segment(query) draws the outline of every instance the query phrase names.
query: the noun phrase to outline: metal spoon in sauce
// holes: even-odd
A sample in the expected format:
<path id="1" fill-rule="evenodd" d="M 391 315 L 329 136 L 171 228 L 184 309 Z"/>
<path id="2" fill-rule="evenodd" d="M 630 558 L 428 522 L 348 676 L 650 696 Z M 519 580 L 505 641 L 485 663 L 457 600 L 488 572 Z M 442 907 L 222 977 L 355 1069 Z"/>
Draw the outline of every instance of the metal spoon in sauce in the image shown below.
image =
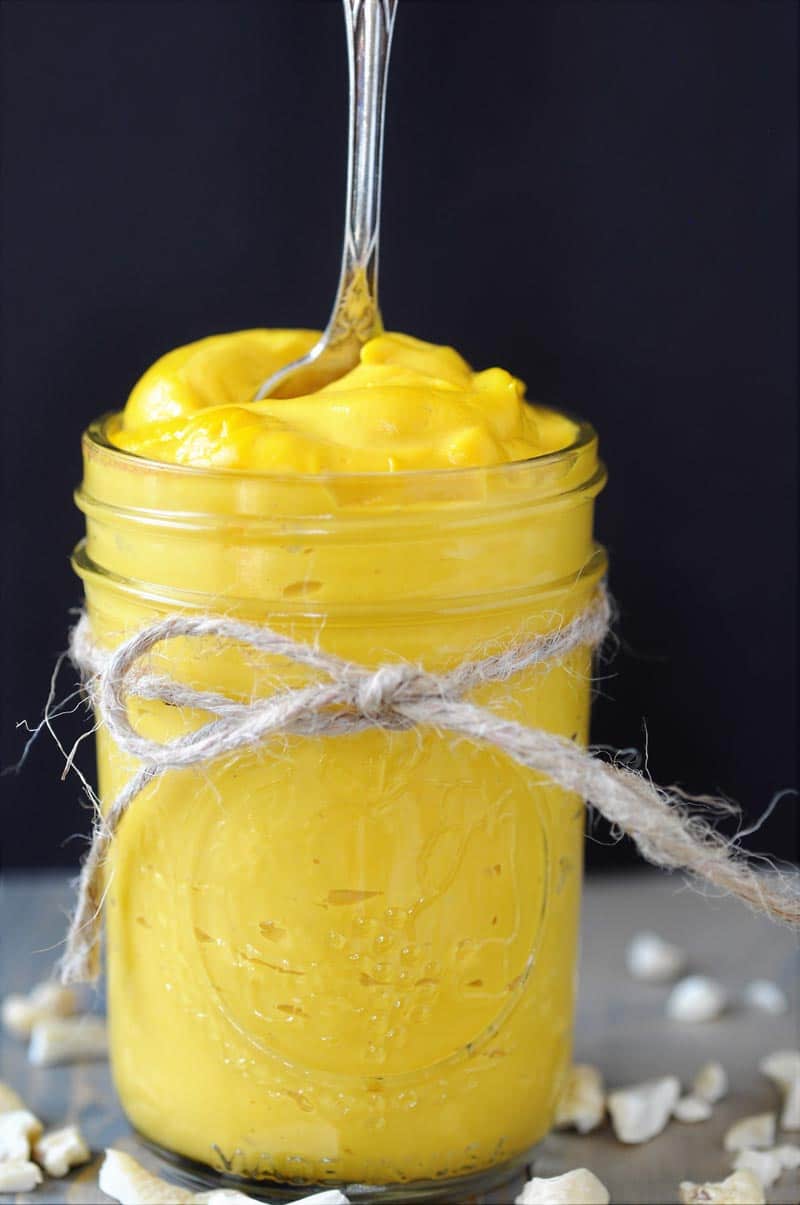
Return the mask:
<path id="1" fill-rule="evenodd" d="M 255 401 L 274 395 L 278 387 L 282 396 L 320 386 L 343 375 L 357 364 L 362 346 L 383 329 L 377 298 L 378 251 L 382 158 L 386 89 L 392 33 L 397 0 L 343 0 L 349 64 L 349 127 L 345 233 L 339 284 L 330 319 L 322 336 L 307 354 L 273 373 L 259 388 Z"/>

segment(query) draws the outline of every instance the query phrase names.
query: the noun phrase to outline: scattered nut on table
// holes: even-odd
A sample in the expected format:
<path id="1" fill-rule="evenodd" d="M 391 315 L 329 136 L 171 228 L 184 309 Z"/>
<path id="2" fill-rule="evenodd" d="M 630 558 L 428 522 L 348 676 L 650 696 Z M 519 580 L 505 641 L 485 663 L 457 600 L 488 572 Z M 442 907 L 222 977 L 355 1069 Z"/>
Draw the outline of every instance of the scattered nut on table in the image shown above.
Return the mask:
<path id="1" fill-rule="evenodd" d="M 27 1039 L 36 1023 L 53 1018 L 70 1016 L 77 1012 L 79 1005 L 78 996 L 73 989 L 49 980 L 35 986 L 28 994 L 12 994 L 5 997 L 2 1003 L 2 1022 L 5 1029 L 14 1036 Z"/>
<path id="2" fill-rule="evenodd" d="M 709 1061 L 701 1066 L 692 1083 L 691 1095 L 705 1100 L 711 1104 L 718 1102 L 725 1096 L 728 1086 L 727 1074 L 721 1063 L 714 1061 Z"/>
<path id="3" fill-rule="evenodd" d="M 34 1145 L 34 1157 L 50 1177 L 57 1178 L 65 1176 L 71 1168 L 78 1166 L 91 1160 L 91 1153 L 78 1127 L 73 1124 L 45 1133 Z"/>
<path id="4" fill-rule="evenodd" d="M 43 1128 L 42 1123 L 28 1110 L 23 1108 L 0 1114 L 0 1161 L 27 1161 L 30 1157 L 32 1143 L 41 1135 Z"/>
<path id="5" fill-rule="evenodd" d="M 800 1130 L 800 1050 L 784 1050 L 773 1053 L 761 1061 L 758 1069 L 778 1086 L 783 1096 L 783 1106 L 780 1122 L 782 1130 Z"/>
<path id="6" fill-rule="evenodd" d="M 774 1148 L 774 1152 L 779 1159 L 783 1170 L 797 1170 L 800 1166 L 800 1146 L 793 1144 L 784 1144 Z"/>
<path id="7" fill-rule="evenodd" d="M 99 1173 L 99 1186 L 102 1192 L 123 1205 L 190 1205 L 193 1195 L 190 1191 L 178 1187 L 150 1173 L 128 1154 L 110 1147 L 105 1153 L 105 1157 Z"/>
<path id="8" fill-rule="evenodd" d="M 776 1181 L 784 1171 L 792 1171 L 800 1168 L 800 1146 L 792 1144 L 786 1144 L 764 1150 L 747 1149 L 739 1151 L 732 1165 L 737 1169 L 747 1168 L 752 1171 L 766 1188 Z"/>
<path id="9" fill-rule="evenodd" d="M 783 1167 L 780 1159 L 774 1150 L 741 1149 L 733 1161 L 732 1165 L 735 1170 L 749 1170 L 754 1174 L 765 1189 L 775 1183 L 782 1173 Z"/>
<path id="10" fill-rule="evenodd" d="M 767 1205 L 763 1188 L 757 1177 L 751 1171 L 743 1170 L 734 1173 L 721 1182 L 708 1182 L 700 1184 L 689 1181 L 681 1182 L 679 1189 L 681 1205 Z"/>
<path id="11" fill-rule="evenodd" d="M 685 1123 L 698 1123 L 708 1120 L 712 1114 L 711 1104 L 708 1100 L 690 1094 L 679 1099 L 673 1109 L 673 1116 L 679 1121 Z"/>
<path id="12" fill-rule="evenodd" d="M 608 1205 L 610 1198 L 608 1191 L 599 1179 L 588 1169 L 580 1168 L 552 1178 L 533 1178 L 526 1183 L 522 1191 L 515 1199 L 515 1205 Z"/>
<path id="13" fill-rule="evenodd" d="M 108 1148 L 99 1174 L 99 1186 L 102 1192 L 122 1205 L 261 1205 L 253 1199 L 235 1190 L 221 1189 L 200 1193 L 195 1193 L 172 1184 L 149 1172 L 127 1153 L 114 1148 Z M 337 1190 L 326 1190 L 293 1203 L 296 1205 L 349 1205 L 348 1198 Z"/>
<path id="14" fill-rule="evenodd" d="M 43 1177 L 40 1168 L 34 1163 L 27 1160 L 0 1160 L 0 1192 L 11 1193 L 32 1191 L 36 1186 L 42 1183 Z"/>
<path id="15" fill-rule="evenodd" d="M 725 1011 L 728 1001 L 726 992 L 716 980 L 704 975 L 693 975 L 685 978 L 676 984 L 670 993 L 666 1003 L 666 1014 L 671 1019 L 691 1023 L 699 1023 L 716 1019 Z"/>
<path id="16" fill-rule="evenodd" d="M 627 1145 L 649 1141 L 664 1129 L 680 1097 L 681 1092 L 679 1080 L 674 1076 L 666 1076 L 612 1092 L 606 1099 L 616 1137 Z"/>
<path id="17" fill-rule="evenodd" d="M 675 979 L 685 968 L 687 960 L 685 951 L 652 932 L 642 932 L 633 937 L 627 948 L 626 955 L 627 968 L 632 977 L 641 981 L 659 983 L 668 982 Z"/>
<path id="18" fill-rule="evenodd" d="M 776 1115 L 772 1113 L 763 1113 L 742 1118 L 733 1124 L 727 1131 L 724 1137 L 723 1143 L 725 1150 L 733 1152 L 756 1148 L 768 1148 L 774 1146 L 776 1130 Z"/>
<path id="19" fill-rule="evenodd" d="M 785 1014 L 788 1010 L 788 999 L 785 993 L 779 985 L 769 980 L 763 979 L 757 979 L 748 983 L 743 990 L 742 998 L 747 1007 L 770 1015 L 777 1016 Z"/>
<path id="20" fill-rule="evenodd" d="M 108 1057 L 107 1032 L 105 1022 L 99 1017 L 88 1015 L 79 1015 L 73 1017 L 48 1019 L 37 1022 L 32 1029 L 28 1054 L 29 1061 L 36 1066 L 45 1066 Z"/>
<path id="21" fill-rule="evenodd" d="M 605 1114 L 605 1096 L 602 1076 L 598 1068 L 589 1064 L 575 1064 L 570 1069 L 565 1086 L 557 1106 L 554 1127 L 558 1129 L 573 1127 L 581 1134 L 589 1133 L 601 1123 Z"/>

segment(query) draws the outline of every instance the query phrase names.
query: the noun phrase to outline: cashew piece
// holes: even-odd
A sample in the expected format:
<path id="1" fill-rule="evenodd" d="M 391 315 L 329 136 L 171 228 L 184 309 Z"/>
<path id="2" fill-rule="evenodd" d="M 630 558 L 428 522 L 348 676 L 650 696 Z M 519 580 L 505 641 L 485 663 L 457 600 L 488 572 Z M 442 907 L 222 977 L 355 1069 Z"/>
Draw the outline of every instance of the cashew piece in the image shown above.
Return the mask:
<path id="1" fill-rule="evenodd" d="M 29 1061 L 36 1066 L 49 1066 L 57 1064 L 102 1058 L 107 1058 L 108 1046 L 105 1022 L 99 1017 L 86 1014 L 67 1018 L 53 1018 L 37 1022 L 32 1030 L 28 1054 Z"/>
<path id="2" fill-rule="evenodd" d="M 683 970 L 687 961 L 685 952 L 679 947 L 668 942 L 654 932 L 643 932 L 634 936 L 626 950 L 626 963 L 628 971 L 634 979 L 645 982 L 662 983 L 674 980 Z"/>
<path id="3" fill-rule="evenodd" d="M 749 1170 L 755 1175 L 765 1189 L 771 1186 L 780 1176 L 783 1170 L 781 1161 L 774 1150 L 766 1150 L 744 1149 L 738 1153 L 732 1164 L 734 1170 Z"/>
<path id="4" fill-rule="evenodd" d="M 756 1148 L 768 1148 L 773 1146 L 775 1142 L 776 1124 L 776 1116 L 773 1112 L 745 1117 L 736 1122 L 729 1128 L 724 1137 L 724 1149 L 733 1152 Z"/>
<path id="5" fill-rule="evenodd" d="M 563 1128 L 574 1127 L 580 1134 L 585 1134 L 596 1128 L 602 1121 L 605 1114 L 605 1097 L 602 1077 L 598 1068 L 588 1064 L 575 1064 L 570 1068 L 565 1086 L 557 1106 L 554 1128 Z"/>
<path id="6" fill-rule="evenodd" d="M 610 1198 L 608 1191 L 595 1175 L 587 1169 L 580 1168 L 552 1178 L 534 1178 L 526 1183 L 521 1194 L 516 1197 L 514 1205 L 608 1205 Z"/>
<path id="7" fill-rule="evenodd" d="M 681 1205 L 767 1205 L 762 1185 L 754 1174 L 746 1169 L 734 1173 L 721 1182 L 708 1182 L 700 1184 L 689 1181 L 681 1182 L 679 1189 Z"/>
<path id="8" fill-rule="evenodd" d="M 713 1104 L 723 1098 L 727 1092 L 728 1084 L 727 1075 L 723 1066 L 719 1062 L 711 1061 L 704 1064 L 699 1070 L 693 1080 L 691 1094 Z"/>
<path id="9" fill-rule="evenodd" d="M 718 1018 L 724 1011 L 727 1006 L 727 994 L 717 981 L 702 975 L 693 975 L 685 978 L 675 985 L 667 999 L 666 1014 L 671 1019 L 689 1023 L 705 1022 Z"/>
<path id="10" fill-rule="evenodd" d="M 648 1081 L 613 1092 L 608 1096 L 607 1103 L 615 1134 L 620 1141 L 629 1144 L 646 1142 L 658 1135 L 665 1127 L 680 1097 L 680 1082 L 674 1075 Z"/>
<path id="11" fill-rule="evenodd" d="M 785 1144 L 774 1148 L 774 1153 L 778 1158 L 781 1164 L 782 1170 L 795 1170 L 800 1168 L 800 1146 L 793 1144 Z"/>
<path id="12" fill-rule="evenodd" d="M 784 1014 L 788 1011 L 788 1000 L 786 994 L 778 984 L 766 979 L 757 979 L 748 983 L 743 990 L 742 998 L 747 1007 L 775 1017 Z"/>
<path id="13" fill-rule="evenodd" d="M 42 1173 L 38 1166 L 30 1161 L 19 1160 L 0 1161 L 0 1192 L 6 1193 L 29 1192 L 42 1182 L 43 1178 Z"/>
<path id="14" fill-rule="evenodd" d="M 29 1111 L 24 1108 L 0 1114 L 0 1161 L 26 1161 L 30 1159 L 31 1145 L 42 1133 L 43 1127 L 40 1121 Z"/>
<path id="15" fill-rule="evenodd" d="M 685 1123 L 696 1123 L 708 1120 L 712 1114 L 712 1108 L 710 1103 L 702 1098 L 691 1095 L 687 1095 L 679 1099 L 673 1109 L 673 1116 L 679 1121 Z"/>
<path id="16" fill-rule="evenodd" d="M 777 1051 L 766 1057 L 759 1065 L 760 1071 L 777 1085 L 783 1094 L 783 1106 L 780 1123 L 783 1130 L 800 1130 L 800 1050 Z"/>
<path id="17" fill-rule="evenodd" d="M 50 1177 L 57 1178 L 65 1176 L 71 1168 L 90 1161 L 91 1153 L 77 1125 L 69 1125 L 59 1129 L 47 1132 L 34 1145 L 34 1157 Z"/>
<path id="18" fill-rule="evenodd" d="M 39 984 L 27 995 L 12 994 L 4 998 L 2 1005 L 2 1020 L 4 1028 L 14 1036 L 27 1039 L 37 1022 L 57 1017 L 65 1017 L 74 1014 L 78 1008 L 78 999 L 74 990 L 52 981 L 46 981 Z"/>
<path id="19" fill-rule="evenodd" d="M 105 1158 L 99 1172 L 99 1186 L 101 1191 L 122 1205 L 191 1205 L 194 1196 L 190 1191 L 178 1187 L 151 1174 L 127 1153 L 110 1147 L 105 1153 Z"/>
<path id="20" fill-rule="evenodd" d="M 101 1191 L 122 1205 L 248 1205 L 260 1205 L 253 1199 L 233 1189 L 220 1189 L 196 1194 L 172 1184 L 150 1173 L 128 1154 L 114 1148 L 107 1148 L 99 1176 L 99 1186 Z M 295 1202 L 295 1205 L 343 1205 L 348 1205 L 348 1198 L 337 1190 L 326 1190 Z"/>

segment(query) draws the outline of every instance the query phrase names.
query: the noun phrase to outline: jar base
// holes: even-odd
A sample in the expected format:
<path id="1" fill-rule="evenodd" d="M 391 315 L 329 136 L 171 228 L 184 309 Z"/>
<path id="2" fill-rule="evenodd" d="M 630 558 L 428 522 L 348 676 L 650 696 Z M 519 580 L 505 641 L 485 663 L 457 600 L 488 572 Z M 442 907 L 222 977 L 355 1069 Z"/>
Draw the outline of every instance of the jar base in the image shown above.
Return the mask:
<path id="1" fill-rule="evenodd" d="M 376 1185 L 331 1181 L 295 1184 L 273 1180 L 255 1180 L 214 1170 L 206 1165 L 168 1150 L 137 1132 L 137 1136 L 144 1146 L 163 1160 L 177 1173 L 178 1180 L 193 1190 L 235 1189 L 264 1202 L 291 1202 L 325 1190 L 339 1189 L 356 1205 L 400 1205 L 407 1202 L 448 1202 L 452 1205 L 460 1205 L 503 1186 L 527 1169 L 529 1174 L 536 1147 L 504 1162 L 469 1174 L 445 1178 Z"/>

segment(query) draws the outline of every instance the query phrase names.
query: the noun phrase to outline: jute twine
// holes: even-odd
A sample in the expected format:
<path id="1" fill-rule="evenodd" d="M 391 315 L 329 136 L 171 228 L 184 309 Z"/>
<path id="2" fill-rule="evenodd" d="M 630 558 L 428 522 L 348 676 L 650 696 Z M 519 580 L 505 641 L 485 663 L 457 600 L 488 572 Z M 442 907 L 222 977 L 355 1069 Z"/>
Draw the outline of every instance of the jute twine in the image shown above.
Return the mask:
<path id="1" fill-rule="evenodd" d="M 401 730 L 424 726 L 491 746 L 588 802 L 620 832 L 631 837 L 646 860 L 660 867 L 683 870 L 777 921 L 800 927 L 800 890 L 794 876 L 759 873 L 731 839 L 721 836 L 677 790 L 662 790 L 633 769 L 608 762 L 568 739 L 503 717 L 465 697 L 476 686 L 508 679 L 533 666 L 556 663 L 578 647 L 596 648 L 608 632 L 610 612 L 607 594 L 601 589 L 588 607 L 569 624 L 485 658 L 466 662 L 446 674 L 433 674 L 412 663 L 386 664 L 372 670 L 268 629 L 223 617 L 174 615 L 148 626 L 108 654 L 92 640 L 88 618 L 84 614 L 71 634 L 70 656 L 79 669 L 98 716 L 119 748 L 139 760 L 142 765 L 96 823 L 91 844 L 80 874 L 77 905 L 70 923 L 61 972 L 63 982 L 93 981 L 98 977 L 103 865 L 123 817 L 145 787 L 169 770 L 200 766 L 238 750 L 253 750 L 279 734 L 319 738 L 351 734 L 371 728 Z M 314 683 L 243 703 L 220 693 L 196 690 L 167 677 L 147 672 L 146 657 L 156 647 L 181 636 L 230 641 L 270 658 L 284 658 L 321 675 Z M 127 702 L 134 697 L 202 711 L 213 717 L 191 733 L 162 742 L 142 736 L 131 723 Z"/>

